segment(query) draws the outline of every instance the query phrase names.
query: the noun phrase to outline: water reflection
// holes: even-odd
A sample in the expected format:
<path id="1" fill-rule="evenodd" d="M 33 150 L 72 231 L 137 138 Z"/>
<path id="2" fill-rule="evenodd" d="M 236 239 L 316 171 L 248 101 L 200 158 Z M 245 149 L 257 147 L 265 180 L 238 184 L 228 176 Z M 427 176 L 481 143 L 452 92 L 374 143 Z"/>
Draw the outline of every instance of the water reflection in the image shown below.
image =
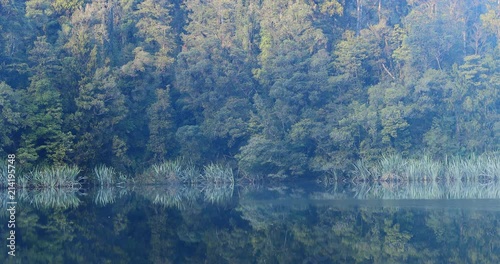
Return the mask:
<path id="1" fill-rule="evenodd" d="M 422 182 L 410 184 L 385 183 L 377 184 L 367 184 L 363 183 L 355 185 L 353 188 L 355 198 L 360 199 L 500 199 L 500 182 L 491 182 L 482 184 L 474 183 L 470 183 L 458 181 L 451 184 L 439 184 L 435 182 Z"/>
<path id="2" fill-rule="evenodd" d="M 17 238 L 18 256 L 8 259 L 6 252 L 0 258 L 1 263 L 425 263 L 500 263 L 500 200 L 494 186 L 436 186 L 432 185 L 406 186 L 363 185 L 347 186 L 337 185 L 323 187 L 302 185 L 298 186 L 265 186 L 241 187 L 200 185 L 196 186 L 176 185 L 156 187 L 111 188 L 92 190 L 84 194 L 68 190 L 19 193 Z M 1 235 L 7 238 L 6 227 L 2 224 Z M 0 221 L 7 222 L 7 215 L 1 213 Z M 7 198 L 2 192 L 2 203 Z"/>

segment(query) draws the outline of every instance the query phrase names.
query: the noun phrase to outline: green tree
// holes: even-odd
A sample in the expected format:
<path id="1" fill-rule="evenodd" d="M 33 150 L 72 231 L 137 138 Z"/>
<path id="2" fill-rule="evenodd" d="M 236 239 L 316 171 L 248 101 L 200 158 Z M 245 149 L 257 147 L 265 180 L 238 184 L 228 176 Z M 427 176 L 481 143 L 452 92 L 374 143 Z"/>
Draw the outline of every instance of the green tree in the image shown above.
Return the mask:
<path id="1" fill-rule="evenodd" d="M 0 117 L 1 115 L 0 123 L 1 121 L 0 130 L 0 141 L 2 142 L 1 151 L 4 156 L 7 152 L 11 153 L 15 152 L 15 143 L 14 133 L 19 130 L 21 122 L 21 115 L 19 111 L 16 106 L 19 105 L 18 97 L 12 88 L 4 82 L 0 82 Z"/>
<path id="2" fill-rule="evenodd" d="M 252 66 L 251 47 L 247 41 L 252 38 L 253 24 L 242 25 L 237 19 L 238 16 L 243 16 L 244 21 L 251 22 L 253 1 L 244 2 L 224 1 L 212 1 L 208 2 L 188 1 L 186 5 L 189 11 L 190 22 L 186 28 L 186 33 L 183 37 L 183 50 L 177 57 L 176 78 L 176 86 L 182 94 L 179 102 L 192 118 L 185 120 L 183 125 L 199 124 L 205 138 L 210 139 L 206 143 L 211 145 L 212 152 L 205 155 L 208 159 L 214 158 L 217 153 L 227 153 L 236 152 L 243 141 L 247 138 L 246 125 L 250 117 L 251 99 L 255 88 L 251 73 Z M 248 7 L 250 12 L 242 12 Z M 180 147 L 184 148 L 182 142 Z"/>
<path id="3" fill-rule="evenodd" d="M 165 89 L 156 89 L 156 102 L 151 105 L 148 110 L 149 126 L 149 133 L 148 148 L 151 153 L 153 153 L 153 161 L 161 161 L 173 150 L 174 140 L 173 130 L 174 126 L 173 121 L 170 93 L 170 88 L 168 87 Z"/>
<path id="4" fill-rule="evenodd" d="M 26 166 L 38 164 L 62 165 L 66 160 L 68 153 L 71 149 L 72 141 L 72 133 L 62 131 L 62 111 L 60 94 L 54 87 L 50 80 L 36 76 L 31 79 L 31 84 L 27 91 L 23 100 L 24 111 L 23 112 L 23 124 L 24 128 L 22 132 L 21 143 L 18 152 L 19 161 Z"/>
<path id="5" fill-rule="evenodd" d="M 97 69 L 94 75 L 81 80 L 79 86 L 78 97 L 75 98 L 77 109 L 74 114 L 70 117 L 71 126 L 74 131 L 76 137 L 74 159 L 78 164 L 86 164 L 109 163 L 113 161 L 114 157 L 120 157 L 123 152 L 123 147 L 117 148 L 121 144 L 120 139 L 126 131 L 118 130 L 118 124 L 123 119 L 127 112 L 125 105 L 125 98 L 117 85 L 115 75 L 110 68 L 106 67 Z M 126 157 L 120 161 L 127 162 Z M 97 152 L 97 149 L 102 150 Z"/>
<path id="6" fill-rule="evenodd" d="M 275 174 L 302 174 L 307 170 L 308 160 L 306 153 L 312 154 L 315 150 L 317 141 L 311 140 L 312 144 L 308 145 L 298 141 L 298 134 L 312 133 L 312 131 L 298 131 L 305 129 L 312 129 L 316 126 L 303 126 L 298 123 L 309 124 L 308 120 L 313 113 L 328 102 L 326 98 L 331 94 L 328 88 L 329 66 L 331 59 L 325 49 L 327 40 L 319 29 L 314 27 L 311 18 L 313 11 L 313 7 L 305 3 L 291 3 L 284 1 L 263 2 L 261 10 L 262 14 L 260 24 L 260 42 L 259 67 L 254 70 L 254 76 L 262 87 L 259 96 L 254 99 L 256 110 L 254 119 L 261 128 L 259 134 L 253 136 L 247 145 L 243 147 L 238 157 L 241 165 L 252 163 L 253 158 L 257 157 L 256 164 L 263 160 L 270 160 L 274 164 L 270 167 Z M 269 151 L 260 153 L 261 142 L 274 142 Z"/>
<path id="7" fill-rule="evenodd" d="M 30 85 L 26 91 L 24 91 L 22 99 L 23 110 L 23 129 L 21 132 L 21 141 L 18 155 L 20 159 L 27 166 L 43 163 L 54 165 L 61 165 L 67 160 L 67 156 L 71 149 L 72 141 L 72 134 L 68 131 L 64 131 L 63 126 L 63 112 L 61 100 L 61 94 L 53 81 L 54 75 L 59 68 L 56 55 L 53 47 L 47 42 L 45 37 L 40 37 L 34 42 L 34 46 L 29 53 L 32 77 L 30 77 Z"/>

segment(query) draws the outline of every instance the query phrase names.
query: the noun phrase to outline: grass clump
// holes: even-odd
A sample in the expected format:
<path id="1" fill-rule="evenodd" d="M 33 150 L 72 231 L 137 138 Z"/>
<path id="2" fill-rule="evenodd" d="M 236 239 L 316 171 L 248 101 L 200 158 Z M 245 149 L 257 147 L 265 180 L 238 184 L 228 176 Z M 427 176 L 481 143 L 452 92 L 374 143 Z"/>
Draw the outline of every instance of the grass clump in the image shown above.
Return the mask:
<path id="1" fill-rule="evenodd" d="M 235 176 L 232 169 L 228 165 L 215 164 L 213 163 L 203 167 L 203 174 L 191 163 L 182 161 L 181 159 L 171 161 L 167 161 L 160 164 L 153 165 L 145 174 L 141 176 L 141 182 L 152 184 L 234 184 L 235 180 Z"/>
<path id="2" fill-rule="evenodd" d="M 94 168 L 94 174 L 96 179 L 99 186 L 106 186 L 106 187 L 125 184 L 129 182 L 130 180 L 128 177 L 123 174 L 116 171 L 114 168 L 105 166 L 106 165 L 99 165 Z"/>
<path id="3" fill-rule="evenodd" d="M 225 166 L 218 164 L 213 164 L 213 163 L 204 167 L 204 172 L 202 176 L 204 182 L 216 184 L 234 184 L 234 175 L 232 170 L 229 166 Z"/>
<path id="4" fill-rule="evenodd" d="M 178 159 L 176 160 L 163 162 L 163 163 L 151 166 L 154 172 L 154 174 L 155 178 L 159 178 L 171 182 L 178 182 L 182 181 L 183 177 L 183 170 L 184 170 L 182 162 Z"/>
<path id="5" fill-rule="evenodd" d="M 197 183 L 200 179 L 200 174 L 196 167 L 189 162 L 185 162 L 181 159 L 177 159 L 175 160 L 166 161 L 159 164 L 155 164 L 140 177 L 140 182 L 147 184 L 178 184 L 182 183 L 187 184 Z"/>
<path id="6" fill-rule="evenodd" d="M 447 161 L 447 165 L 446 177 L 447 181 L 460 180 L 468 182 L 487 181 L 496 181 L 500 180 L 500 156 L 491 154 L 486 154 L 482 155 L 471 155 L 466 159 L 462 159 L 458 157 L 454 157 L 448 160 Z"/>
<path id="7" fill-rule="evenodd" d="M 452 182 L 460 181 L 467 182 L 481 182 L 496 181 L 500 180 L 500 156 L 492 154 L 485 154 L 483 155 L 471 155 L 467 157 L 460 157 L 456 156 L 439 161 L 432 159 L 429 155 L 425 155 L 421 158 L 417 159 L 407 159 L 403 158 L 399 155 L 392 155 L 384 156 L 377 162 L 370 166 L 365 160 L 358 160 L 354 166 L 353 182 L 360 182 L 376 181 L 383 182 L 435 182 L 439 181 Z"/>
<path id="8" fill-rule="evenodd" d="M 21 186 L 27 187 L 40 188 L 57 188 L 68 187 L 73 188 L 81 185 L 79 182 L 84 177 L 77 177 L 81 170 L 76 166 L 68 166 L 66 165 L 58 167 L 53 167 L 42 169 L 36 169 L 21 179 Z"/>
<path id="9" fill-rule="evenodd" d="M 405 177 L 404 178 L 408 181 L 420 182 L 437 181 L 440 177 L 441 179 L 443 167 L 441 163 L 433 160 L 430 156 L 426 155 L 421 159 L 414 159 L 408 160 L 405 164 L 404 173 Z"/>

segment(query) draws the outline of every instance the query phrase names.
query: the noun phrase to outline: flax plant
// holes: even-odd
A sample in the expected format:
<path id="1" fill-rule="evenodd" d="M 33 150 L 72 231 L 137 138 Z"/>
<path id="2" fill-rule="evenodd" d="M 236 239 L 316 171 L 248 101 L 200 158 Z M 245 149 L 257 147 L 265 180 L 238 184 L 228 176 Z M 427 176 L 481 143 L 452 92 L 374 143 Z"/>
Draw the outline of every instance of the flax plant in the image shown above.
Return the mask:
<path id="1" fill-rule="evenodd" d="M 442 173 L 443 169 L 442 164 L 436 161 L 432 160 L 430 156 L 425 155 L 422 159 L 414 159 L 408 160 L 405 164 L 404 172 L 405 178 L 409 181 L 424 181 L 422 182 L 434 181 L 434 182 L 441 178 L 442 178 Z"/>
<path id="2" fill-rule="evenodd" d="M 116 171 L 114 168 L 108 167 L 104 165 L 99 165 L 94 168 L 94 171 L 95 177 L 99 186 L 105 186 L 107 187 L 127 184 L 128 183 L 133 182 L 133 179 L 129 178 L 123 174 Z"/>
<path id="3" fill-rule="evenodd" d="M 383 181 L 406 180 L 408 179 L 405 176 L 404 171 L 407 161 L 402 158 L 401 156 L 397 155 L 383 155 L 382 159 L 378 162 L 378 170 L 380 173 L 380 180 Z"/>
<path id="4" fill-rule="evenodd" d="M 154 172 L 155 179 L 159 178 L 163 180 L 167 180 L 169 182 L 178 182 L 182 181 L 183 168 L 181 160 L 177 159 L 172 161 L 167 161 L 163 163 L 151 166 Z"/>
<path id="5" fill-rule="evenodd" d="M 372 166 L 368 166 L 364 160 L 360 160 L 354 165 L 355 169 L 352 177 L 354 182 L 378 181 L 383 182 L 434 182 L 443 181 L 449 183 L 461 181 L 466 182 L 478 182 L 500 181 L 500 156 L 494 154 L 474 155 L 474 154 L 467 157 L 457 157 L 459 156 L 447 157 L 441 161 L 434 160 L 430 156 L 426 155 L 418 159 L 404 159 L 398 155 L 393 155 L 383 156 L 380 161 L 376 163 Z"/>
<path id="6" fill-rule="evenodd" d="M 202 177 L 205 183 L 206 182 L 216 184 L 230 184 L 234 185 L 234 175 L 232 170 L 230 167 L 221 165 L 219 164 L 211 164 L 204 167 L 204 172 L 202 176 Z"/>
<path id="7" fill-rule="evenodd" d="M 65 165 L 60 167 L 53 167 L 42 169 L 36 169 L 27 175 L 24 185 L 28 187 L 43 188 L 79 187 L 80 183 L 79 182 L 83 177 L 77 177 L 81 170 L 76 166 L 67 166 Z"/>

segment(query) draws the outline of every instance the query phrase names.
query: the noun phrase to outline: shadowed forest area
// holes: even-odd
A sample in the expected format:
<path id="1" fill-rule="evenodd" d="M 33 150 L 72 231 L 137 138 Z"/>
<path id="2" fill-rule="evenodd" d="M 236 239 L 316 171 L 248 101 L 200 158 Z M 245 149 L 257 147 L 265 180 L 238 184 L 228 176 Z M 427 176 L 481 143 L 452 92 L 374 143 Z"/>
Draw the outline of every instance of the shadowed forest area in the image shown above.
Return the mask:
<path id="1" fill-rule="evenodd" d="M 71 164 L 91 172 L 99 163 L 125 173 L 142 172 L 156 164 L 183 157 L 198 166 L 219 162 L 229 164 L 241 173 L 282 177 L 302 177 L 350 170 L 357 161 L 373 162 L 385 155 L 396 155 L 412 160 L 425 154 L 429 161 L 498 151 L 500 147 L 500 42 L 500 6 L 498 1 L 486 0 L 309 0 L 143 0 L 38 0 L 22 1 L 0 0 L 0 156 L 15 152 L 19 168 L 26 169 Z M 371 172 L 362 177 L 374 177 Z"/>

